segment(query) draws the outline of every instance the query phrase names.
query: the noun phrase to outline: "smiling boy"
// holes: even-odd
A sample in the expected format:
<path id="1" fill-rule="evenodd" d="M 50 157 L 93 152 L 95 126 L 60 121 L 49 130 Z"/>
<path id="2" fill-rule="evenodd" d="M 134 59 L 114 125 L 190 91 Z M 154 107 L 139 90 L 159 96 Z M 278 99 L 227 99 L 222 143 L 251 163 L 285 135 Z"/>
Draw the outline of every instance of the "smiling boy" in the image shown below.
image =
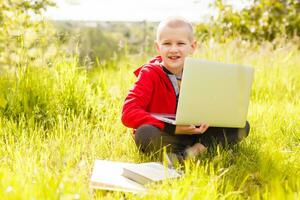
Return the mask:
<path id="1" fill-rule="evenodd" d="M 193 54 L 197 46 L 196 40 L 194 39 L 193 30 L 191 23 L 180 17 L 173 17 L 161 22 L 158 26 L 155 45 L 159 56 L 154 58 L 148 63 L 140 67 L 134 72 L 137 77 L 137 80 L 125 99 L 122 112 L 122 123 L 126 126 L 134 129 L 134 138 L 136 144 L 142 152 L 150 153 L 159 151 L 165 145 L 168 151 L 176 155 L 179 159 L 183 159 L 189 156 L 195 156 L 205 151 L 207 147 L 217 144 L 223 145 L 228 144 L 235 144 L 248 135 L 250 129 L 248 122 L 245 128 L 241 129 L 233 128 L 209 128 L 208 124 L 204 123 L 197 127 L 193 125 L 174 125 L 163 122 L 153 117 L 150 113 L 167 114 L 175 114 L 177 106 L 181 79 L 184 63 L 186 57 Z M 198 93 L 204 91 L 194 91 Z"/>

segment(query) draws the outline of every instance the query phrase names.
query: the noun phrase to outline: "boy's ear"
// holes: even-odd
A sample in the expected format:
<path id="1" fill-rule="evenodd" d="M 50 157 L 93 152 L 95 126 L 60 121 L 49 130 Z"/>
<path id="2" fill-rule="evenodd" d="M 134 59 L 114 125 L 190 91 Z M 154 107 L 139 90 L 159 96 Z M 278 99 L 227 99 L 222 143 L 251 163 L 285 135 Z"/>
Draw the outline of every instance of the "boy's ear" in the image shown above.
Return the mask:
<path id="1" fill-rule="evenodd" d="M 190 53 L 194 53 L 197 48 L 198 45 L 196 40 L 194 40 L 191 45 L 192 49 L 192 52 Z"/>
<path id="2" fill-rule="evenodd" d="M 155 41 L 155 48 L 158 54 L 159 52 L 160 54 L 160 50 L 159 45 L 157 41 Z"/>

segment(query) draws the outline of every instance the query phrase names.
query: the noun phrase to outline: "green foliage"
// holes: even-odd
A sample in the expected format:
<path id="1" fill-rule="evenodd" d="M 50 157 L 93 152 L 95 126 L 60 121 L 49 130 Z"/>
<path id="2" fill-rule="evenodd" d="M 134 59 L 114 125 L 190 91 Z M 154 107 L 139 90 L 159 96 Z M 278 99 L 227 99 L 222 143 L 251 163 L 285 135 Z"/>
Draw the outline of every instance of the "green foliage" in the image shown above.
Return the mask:
<path id="1" fill-rule="evenodd" d="M 108 59 L 112 57 L 113 57 L 114 53 L 118 53 L 119 48 L 118 47 L 118 42 L 115 38 L 111 37 L 107 34 L 105 34 L 100 30 L 98 29 L 89 28 L 82 30 L 80 35 L 81 35 L 79 42 L 80 50 L 80 55 L 86 57 L 87 55 L 90 59 L 95 60 L 96 58 L 97 57 L 101 59 Z"/>
<path id="2" fill-rule="evenodd" d="M 5 69 L 9 69 L 22 65 L 25 67 L 28 65 L 42 66 L 51 65 L 54 58 L 61 53 L 62 49 L 60 49 L 56 39 L 55 31 L 46 23 L 42 20 L 41 13 L 48 6 L 55 5 L 49 0 L 26 0 L 21 1 L 13 0 L 0 0 L 0 66 L 1 64 L 0 73 Z"/>
<path id="3" fill-rule="evenodd" d="M 65 61 L 51 68 L 45 67 L 38 67 L 30 66 L 26 68 L 22 67 L 16 69 L 15 73 L 7 73 L 4 75 L 0 76 L 1 87 L 0 88 L 0 113 L 1 115 L 10 119 L 18 120 L 23 117 L 29 120 L 39 124 L 47 128 L 51 127 L 56 120 L 58 116 L 63 115 L 78 114 L 84 111 L 88 112 L 89 104 L 90 86 L 86 82 L 86 78 L 85 71 L 79 69 L 76 60 Z"/>
<path id="4" fill-rule="evenodd" d="M 114 22 L 75 22 L 55 21 L 52 22 L 58 33 L 59 39 L 64 45 L 68 52 L 75 54 L 79 53 L 80 61 L 89 67 L 98 66 L 106 66 L 108 62 L 121 59 L 129 54 L 139 54 L 143 56 L 147 54 L 154 54 L 155 50 L 154 46 L 155 30 L 156 23 L 145 22 L 130 22 L 126 23 Z"/>
<path id="5" fill-rule="evenodd" d="M 138 56 L 131 59 L 118 61 L 114 67 L 96 68 L 88 71 L 85 67 L 79 68 L 78 58 L 67 58 L 56 61 L 54 67 L 28 67 L 27 70 L 0 76 L 0 180 L 0 196 L 5 199 L 88 199 L 119 198 L 136 199 L 284 199 L 298 199 L 300 188 L 300 151 L 299 140 L 300 84 L 299 77 L 300 73 L 298 65 L 300 57 L 299 49 L 294 44 L 283 41 L 275 46 L 266 42 L 261 45 L 236 40 L 225 44 L 203 42 L 196 56 L 208 59 L 245 64 L 250 64 L 255 67 L 255 79 L 252 91 L 248 119 L 251 125 L 250 136 L 232 149 L 213 149 L 207 154 L 200 157 L 198 161 L 192 160 L 186 162 L 185 176 L 180 179 L 149 185 L 149 194 L 141 195 L 122 194 L 118 192 L 90 191 L 89 186 L 90 173 L 95 159 L 106 159 L 133 162 L 149 161 L 149 157 L 139 154 L 132 138 L 132 130 L 125 128 L 120 121 L 121 107 L 125 96 L 135 79 L 131 71 L 145 61 Z"/>
<path id="6" fill-rule="evenodd" d="M 226 41 L 227 39 L 239 37 L 249 40 L 266 40 L 271 41 L 279 37 L 283 37 L 292 38 L 296 36 L 300 37 L 300 4 L 299 0 L 255 0 L 250 6 L 238 11 L 233 9 L 231 5 L 227 4 L 222 0 L 216 0 L 213 6 L 218 12 L 217 18 L 211 21 L 211 25 L 199 25 L 197 33 L 202 35 L 201 31 L 207 32 L 216 39 L 220 41 Z"/>
<path id="7" fill-rule="evenodd" d="M 101 61 L 109 60 L 113 57 L 122 57 L 125 53 L 123 48 L 119 44 L 119 38 L 103 29 L 100 27 L 95 27 L 87 25 L 83 23 L 77 22 L 53 22 L 54 27 L 58 33 L 58 38 L 70 54 L 78 54 L 79 56 L 80 62 L 91 67 L 95 63 L 97 59 Z"/>

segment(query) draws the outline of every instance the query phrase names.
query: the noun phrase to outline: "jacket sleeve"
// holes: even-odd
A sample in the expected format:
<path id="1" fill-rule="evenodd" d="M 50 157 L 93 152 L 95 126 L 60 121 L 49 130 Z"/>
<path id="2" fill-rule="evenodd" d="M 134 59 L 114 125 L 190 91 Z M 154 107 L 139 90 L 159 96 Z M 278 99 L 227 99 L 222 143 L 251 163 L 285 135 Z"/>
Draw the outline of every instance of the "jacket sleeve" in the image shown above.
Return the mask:
<path id="1" fill-rule="evenodd" d="M 154 91 L 155 82 L 155 78 L 152 73 L 147 67 L 143 67 L 140 72 L 137 80 L 134 84 L 133 88 L 129 92 L 125 100 L 122 111 L 122 116 L 121 120 L 124 125 L 131 128 L 135 128 L 135 129 L 144 124 L 148 124 L 153 125 L 161 129 L 165 128 L 165 123 L 153 117 L 150 113 L 146 111 L 151 101 L 152 96 Z"/>

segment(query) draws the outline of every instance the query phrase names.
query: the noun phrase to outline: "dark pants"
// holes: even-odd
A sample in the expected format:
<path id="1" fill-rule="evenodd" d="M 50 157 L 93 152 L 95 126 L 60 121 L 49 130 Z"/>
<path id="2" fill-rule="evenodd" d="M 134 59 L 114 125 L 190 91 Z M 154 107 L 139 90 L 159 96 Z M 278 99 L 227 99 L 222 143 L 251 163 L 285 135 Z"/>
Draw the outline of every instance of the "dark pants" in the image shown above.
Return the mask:
<path id="1" fill-rule="evenodd" d="M 248 136 L 250 130 L 250 126 L 248 122 L 246 122 L 246 126 L 243 128 L 226 128 L 210 127 L 206 132 L 202 134 L 192 135 L 181 135 L 169 134 L 162 131 L 158 128 L 154 126 L 150 125 L 143 125 L 138 128 L 135 133 L 135 142 L 141 151 L 145 153 L 155 153 L 161 151 L 162 147 L 166 147 L 168 152 L 170 152 L 183 155 L 186 148 L 192 146 L 196 143 L 200 143 L 209 148 L 210 148 L 216 145 L 221 145 L 223 148 L 227 145 L 231 145 L 235 144 L 239 142 L 244 138 Z"/>

